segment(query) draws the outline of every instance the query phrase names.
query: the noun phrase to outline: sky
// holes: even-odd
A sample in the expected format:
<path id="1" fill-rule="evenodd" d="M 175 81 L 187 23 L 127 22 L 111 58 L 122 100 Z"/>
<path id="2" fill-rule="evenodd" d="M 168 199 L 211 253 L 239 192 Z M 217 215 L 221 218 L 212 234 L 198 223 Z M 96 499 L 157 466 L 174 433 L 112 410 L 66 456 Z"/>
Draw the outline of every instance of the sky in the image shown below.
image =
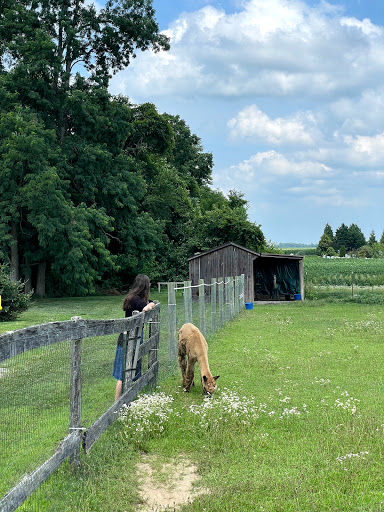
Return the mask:
<path id="1" fill-rule="evenodd" d="M 212 187 L 226 194 L 232 189 L 242 192 L 249 204 L 248 219 L 260 225 L 267 240 L 275 244 L 293 242 L 317 245 L 327 223 L 335 230 L 342 224 L 358 224 L 367 239 L 373 229 L 378 240 L 384 231 L 384 0 L 344 0 L 327 2 L 310 0 L 153 0 L 160 29 L 171 38 L 171 48 L 167 53 L 140 52 L 131 64 L 112 78 L 110 93 L 127 95 L 134 103 L 153 102 L 159 111 L 180 116 L 201 140 L 204 150 L 213 154 L 214 165 Z"/>

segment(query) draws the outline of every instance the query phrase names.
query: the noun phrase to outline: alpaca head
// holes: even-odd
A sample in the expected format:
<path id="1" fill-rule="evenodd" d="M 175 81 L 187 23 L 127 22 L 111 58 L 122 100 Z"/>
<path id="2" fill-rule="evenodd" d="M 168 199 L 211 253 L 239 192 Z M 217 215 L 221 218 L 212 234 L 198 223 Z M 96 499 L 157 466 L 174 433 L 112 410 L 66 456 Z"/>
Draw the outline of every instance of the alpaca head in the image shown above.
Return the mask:
<path id="1" fill-rule="evenodd" d="M 212 377 L 213 376 L 208 377 L 204 374 L 202 380 L 202 385 L 204 394 L 211 395 L 216 391 L 217 387 L 217 386 L 216 382 L 219 377 L 220 376 Z"/>

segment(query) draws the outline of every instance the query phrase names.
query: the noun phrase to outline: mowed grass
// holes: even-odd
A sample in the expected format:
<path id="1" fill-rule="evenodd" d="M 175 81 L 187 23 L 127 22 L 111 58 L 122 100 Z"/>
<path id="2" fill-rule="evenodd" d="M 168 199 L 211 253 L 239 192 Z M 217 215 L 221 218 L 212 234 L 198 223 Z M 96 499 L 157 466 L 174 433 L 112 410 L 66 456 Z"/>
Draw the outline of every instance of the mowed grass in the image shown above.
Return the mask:
<path id="1" fill-rule="evenodd" d="M 143 452 L 167 463 L 182 455 L 197 465 L 201 480 L 196 484 L 209 491 L 180 507 L 180 511 L 296 511 L 344 511 L 384 511 L 383 457 L 384 425 L 383 390 L 383 359 L 384 307 L 377 305 L 308 302 L 258 306 L 242 314 L 209 339 L 209 358 L 212 374 L 220 374 L 219 389 L 211 400 L 203 400 L 197 367 L 195 386 L 188 395 L 181 390 L 179 372 L 168 373 L 160 380 L 157 392 L 173 397 L 172 407 L 164 421 L 164 431 L 159 433 L 155 419 L 145 435 L 131 428 L 129 438 L 123 437 L 124 425 L 118 422 L 111 426 L 87 456 L 83 455 L 80 468 L 72 471 L 66 462 L 21 509 L 27 510 L 94 511 L 119 512 L 140 510 L 136 465 Z"/>

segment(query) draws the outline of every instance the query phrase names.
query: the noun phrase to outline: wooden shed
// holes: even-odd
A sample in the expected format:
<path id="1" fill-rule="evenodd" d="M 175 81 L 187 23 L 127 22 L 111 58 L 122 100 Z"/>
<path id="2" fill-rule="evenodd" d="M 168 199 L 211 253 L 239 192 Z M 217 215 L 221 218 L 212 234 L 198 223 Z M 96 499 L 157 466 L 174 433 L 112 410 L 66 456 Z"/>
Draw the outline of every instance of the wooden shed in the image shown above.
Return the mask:
<path id="1" fill-rule="evenodd" d="M 195 255 L 189 259 L 189 277 L 193 285 L 197 285 L 200 278 L 209 284 L 212 278 L 227 277 L 245 274 L 245 302 L 251 302 L 258 300 L 292 300 L 296 294 L 300 294 L 302 300 L 304 296 L 303 256 L 284 255 L 280 254 L 259 253 L 246 248 L 232 242 L 230 242 L 216 248 Z"/>

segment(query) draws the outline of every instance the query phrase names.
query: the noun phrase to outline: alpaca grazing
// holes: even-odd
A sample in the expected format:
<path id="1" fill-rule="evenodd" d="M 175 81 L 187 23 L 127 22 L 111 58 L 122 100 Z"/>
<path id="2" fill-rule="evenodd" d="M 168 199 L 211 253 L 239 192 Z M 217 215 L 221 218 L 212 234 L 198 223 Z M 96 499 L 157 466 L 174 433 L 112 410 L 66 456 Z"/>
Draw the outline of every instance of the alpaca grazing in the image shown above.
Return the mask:
<path id="1" fill-rule="evenodd" d="M 213 377 L 209 368 L 207 352 L 208 352 L 208 345 L 203 335 L 197 327 L 190 323 L 186 323 L 180 328 L 178 336 L 178 362 L 181 370 L 182 378 L 182 383 L 185 391 L 189 392 L 194 383 L 194 368 L 197 361 L 200 368 L 201 380 L 204 393 L 211 395 L 217 389 L 216 381 L 220 376 Z"/>

